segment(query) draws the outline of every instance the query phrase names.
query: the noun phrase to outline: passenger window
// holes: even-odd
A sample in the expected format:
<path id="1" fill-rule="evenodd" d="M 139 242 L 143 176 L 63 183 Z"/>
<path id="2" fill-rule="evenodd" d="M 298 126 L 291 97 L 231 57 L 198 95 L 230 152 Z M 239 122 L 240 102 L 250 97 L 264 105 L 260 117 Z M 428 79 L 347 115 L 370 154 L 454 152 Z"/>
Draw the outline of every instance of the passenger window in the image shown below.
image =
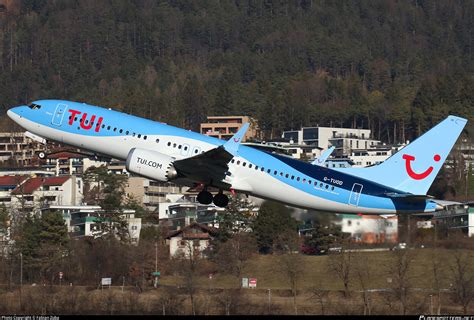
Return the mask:
<path id="1" fill-rule="evenodd" d="M 115 129 L 112 131 L 116 132 L 117 130 L 117 128 L 113 128 Z"/>
<path id="2" fill-rule="evenodd" d="M 103 130 L 105 128 L 105 124 L 103 124 L 102 127 Z M 77 118 L 76 119 L 77 121 Z"/>
<path id="3" fill-rule="evenodd" d="M 182 147 L 182 145 L 180 145 L 179 144 L 178 149 L 181 149 Z"/>
<path id="4" fill-rule="evenodd" d="M 274 171 L 274 175 L 277 175 L 277 171 L 275 169 Z"/>
<path id="5" fill-rule="evenodd" d="M 300 181 L 300 177 L 297 177 L 297 181 Z"/>
<path id="6" fill-rule="evenodd" d="M 144 136 L 144 140 L 147 140 L 147 136 Z"/>
<path id="7" fill-rule="evenodd" d="M 119 133 L 123 133 L 123 129 L 120 129 Z"/>
<path id="8" fill-rule="evenodd" d="M 285 177 L 288 178 L 289 178 L 289 174 L 286 174 Z"/>
<path id="9" fill-rule="evenodd" d="M 129 131 L 126 131 L 126 135 L 129 135 Z"/>
<path id="10" fill-rule="evenodd" d="M 258 170 L 260 168 L 257 166 L 255 166 L 255 170 Z"/>
<path id="11" fill-rule="evenodd" d="M 156 143 L 159 143 L 159 139 L 156 139 Z"/>
<path id="12" fill-rule="evenodd" d="M 136 137 L 141 138 L 141 134 L 137 134 L 139 135 Z"/>
<path id="13" fill-rule="evenodd" d="M 237 160 L 237 165 L 241 164 L 240 163 L 240 159 L 238 162 Z"/>
<path id="14" fill-rule="evenodd" d="M 249 164 L 249 168 L 252 168 L 252 164 Z"/>
<path id="15" fill-rule="evenodd" d="M 267 173 L 271 173 L 271 169 L 267 169 Z"/>
<path id="16" fill-rule="evenodd" d="M 170 146 L 171 146 L 171 142 L 168 142 L 167 145 Z"/>
<path id="17" fill-rule="evenodd" d="M 243 162 L 243 167 L 247 166 L 246 165 L 246 162 Z"/>
<path id="18" fill-rule="evenodd" d="M 291 179 L 294 180 L 294 176 L 292 174 Z"/>
<path id="19" fill-rule="evenodd" d="M 264 166 L 263 168 L 262 166 L 261 171 L 264 172 L 265 170 Z"/>
<path id="20" fill-rule="evenodd" d="M 234 163 L 236 161 L 233 159 L 232 158 L 231 163 Z"/>
<path id="21" fill-rule="evenodd" d="M 107 130 L 110 130 L 111 128 L 111 126 L 109 126 L 108 125 Z"/>

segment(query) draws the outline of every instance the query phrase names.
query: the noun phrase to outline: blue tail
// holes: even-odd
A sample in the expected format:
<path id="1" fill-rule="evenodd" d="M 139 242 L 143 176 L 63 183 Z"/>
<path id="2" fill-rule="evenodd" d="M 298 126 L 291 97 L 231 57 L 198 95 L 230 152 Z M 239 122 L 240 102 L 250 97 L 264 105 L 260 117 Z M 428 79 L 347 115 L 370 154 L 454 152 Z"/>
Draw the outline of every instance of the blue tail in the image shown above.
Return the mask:
<path id="1" fill-rule="evenodd" d="M 369 180 L 406 192 L 418 195 L 425 195 L 430 187 L 467 122 L 466 119 L 454 116 L 448 116 L 447 118 L 382 163 L 373 167 L 359 168 L 341 168 L 340 171 Z"/>

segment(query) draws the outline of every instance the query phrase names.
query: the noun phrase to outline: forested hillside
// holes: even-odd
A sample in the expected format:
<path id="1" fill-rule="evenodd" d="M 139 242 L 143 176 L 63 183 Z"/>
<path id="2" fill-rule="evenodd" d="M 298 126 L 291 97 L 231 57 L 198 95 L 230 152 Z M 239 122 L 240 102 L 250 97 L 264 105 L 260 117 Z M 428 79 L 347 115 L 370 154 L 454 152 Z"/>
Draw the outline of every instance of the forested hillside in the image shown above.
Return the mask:
<path id="1" fill-rule="evenodd" d="M 325 1 L 309 0 L 275 1 L 236 0 L 232 1 L 74 0 L 25 0 L 15 9 L 15 0 L 7 1 L 7 10 L 0 14 L 0 102 L 2 115 L 8 107 L 40 98 L 60 98 L 81 101 L 111 107 L 195 130 L 207 114 L 248 114 L 257 118 L 268 137 L 277 135 L 282 130 L 317 124 L 365 127 L 373 130 L 376 138 L 389 142 L 411 139 L 450 113 L 474 119 L 474 1 Z"/>

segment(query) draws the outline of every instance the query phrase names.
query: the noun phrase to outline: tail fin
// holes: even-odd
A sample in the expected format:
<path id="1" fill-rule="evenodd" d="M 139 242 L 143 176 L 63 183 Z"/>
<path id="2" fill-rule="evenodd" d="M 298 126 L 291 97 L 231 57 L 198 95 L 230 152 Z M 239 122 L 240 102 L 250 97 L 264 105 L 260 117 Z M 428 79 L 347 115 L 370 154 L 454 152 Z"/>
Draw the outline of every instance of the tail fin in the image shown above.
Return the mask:
<path id="1" fill-rule="evenodd" d="M 466 119 L 454 116 L 448 116 L 447 118 L 428 131 L 379 165 L 365 168 L 352 168 L 340 169 L 340 171 L 366 179 L 371 180 L 396 189 L 418 195 L 422 195 L 426 194 L 467 122 Z"/>

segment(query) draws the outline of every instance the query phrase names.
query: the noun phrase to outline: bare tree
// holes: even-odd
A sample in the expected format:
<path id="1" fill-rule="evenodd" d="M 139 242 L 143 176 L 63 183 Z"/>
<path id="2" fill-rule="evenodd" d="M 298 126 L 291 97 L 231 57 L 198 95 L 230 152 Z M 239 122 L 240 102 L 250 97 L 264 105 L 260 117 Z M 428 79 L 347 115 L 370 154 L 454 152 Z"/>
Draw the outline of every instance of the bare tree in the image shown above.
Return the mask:
<path id="1" fill-rule="evenodd" d="M 281 238 L 286 237 L 286 246 L 285 244 L 286 249 L 282 255 L 278 259 L 279 266 L 282 273 L 286 275 L 287 282 L 290 286 L 292 292 L 294 309 L 295 315 L 299 314 L 298 313 L 297 302 L 297 293 L 298 285 L 304 273 L 305 266 L 305 262 L 304 257 L 298 252 L 300 240 L 296 234 L 288 232 L 290 233 L 281 236 Z"/>
<path id="2" fill-rule="evenodd" d="M 237 314 L 239 310 L 245 302 L 242 298 L 243 298 L 241 290 L 229 289 L 225 289 L 217 295 L 216 300 L 217 304 L 221 307 L 222 310 L 225 315 Z"/>
<path id="3" fill-rule="evenodd" d="M 328 267 L 329 271 L 335 273 L 338 278 L 342 281 L 344 288 L 344 297 L 349 297 L 349 286 L 351 282 L 352 278 L 353 257 L 353 253 L 347 250 L 342 246 L 340 252 L 336 252 L 329 255 L 328 263 Z"/>
<path id="4" fill-rule="evenodd" d="M 394 286 L 393 291 L 395 297 L 400 303 L 400 314 L 405 315 L 407 311 L 408 307 L 408 296 L 410 287 L 411 279 L 409 272 L 411 269 L 413 261 L 413 254 L 408 250 L 398 250 L 393 253 L 393 258 L 389 267 L 389 275 L 392 277 Z"/>
<path id="5" fill-rule="evenodd" d="M 175 288 L 163 288 L 160 293 L 159 302 L 163 316 L 168 315 L 178 315 L 181 313 L 183 302 L 183 298 L 180 296 Z"/>
<path id="6" fill-rule="evenodd" d="M 437 314 L 440 315 L 441 313 L 441 298 L 442 280 L 446 278 L 443 277 L 445 266 L 444 262 L 442 258 L 439 254 L 438 248 L 434 248 L 432 252 L 431 260 L 431 264 L 433 275 L 433 289 L 436 294 L 437 298 Z M 429 311 L 432 312 L 432 310 Z"/>
<path id="7" fill-rule="evenodd" d="M 199 274 L 202 264 L 201 251 L 196 247 L 194 247 L 192 241 L 187 240 L 189 241 L 185 241 L 185 250 L 178 251 L 174 259 L 176 263 L 176 269 L 183 278 L 183 284 L 186 291 L 189 296 L 191 304 L 191 310 L 193 315 L 196 315 L 196 298 L 197 278 Z"/>
<path id="8" fill-rule="evenodd" d="M 238 285 L 241 286 L 241 278 L 245 264 L 250 257 L 257 252 L 257 245 L 255 240 L 248 232 L 239 232 L 232 235 L 232 238 L 223 243 L 219 243 L 217 246 L 217 251 L 214 258 L 220 270 L 235 276 Z"/>
<path id="9" fill-rule="evenodd" d="M 321 314 L 324 315 L 326 314 L 326 310 L 328 309 L 330 305 L 329 296 L 329 291 L 327 290 L 322 289 L 318 287 L 311 288 L 311 300 L 316 300 L 319 305 L 321 310 Z"/>
<path id="10" fill-rule="evenodd" d="M 354 256 L 354 273 L 357 280 L 362 290 L 362 294 L 364 309 L 364 315 L 371 315 L 372 309 L 372 300 L 368 286 L 369 282 L 370 283 L 372 271 L 371 264 L 367 254 L 360 253 L 355 255 Z"/>
<path id="11" fill-rule="evenodd" d="M 467 253 L 463 251 L 457 250 L 452 254 L 453 258 L 453 261 L 451 265 L 451 274 L 453 285 L 453 295 L 454 301 L 461 304 L 463 309 L 464 314 L 467 314 L 467 310 L 470 303 L 474 297 L 474 274 L 472 268 L 472 257 Z"/>

